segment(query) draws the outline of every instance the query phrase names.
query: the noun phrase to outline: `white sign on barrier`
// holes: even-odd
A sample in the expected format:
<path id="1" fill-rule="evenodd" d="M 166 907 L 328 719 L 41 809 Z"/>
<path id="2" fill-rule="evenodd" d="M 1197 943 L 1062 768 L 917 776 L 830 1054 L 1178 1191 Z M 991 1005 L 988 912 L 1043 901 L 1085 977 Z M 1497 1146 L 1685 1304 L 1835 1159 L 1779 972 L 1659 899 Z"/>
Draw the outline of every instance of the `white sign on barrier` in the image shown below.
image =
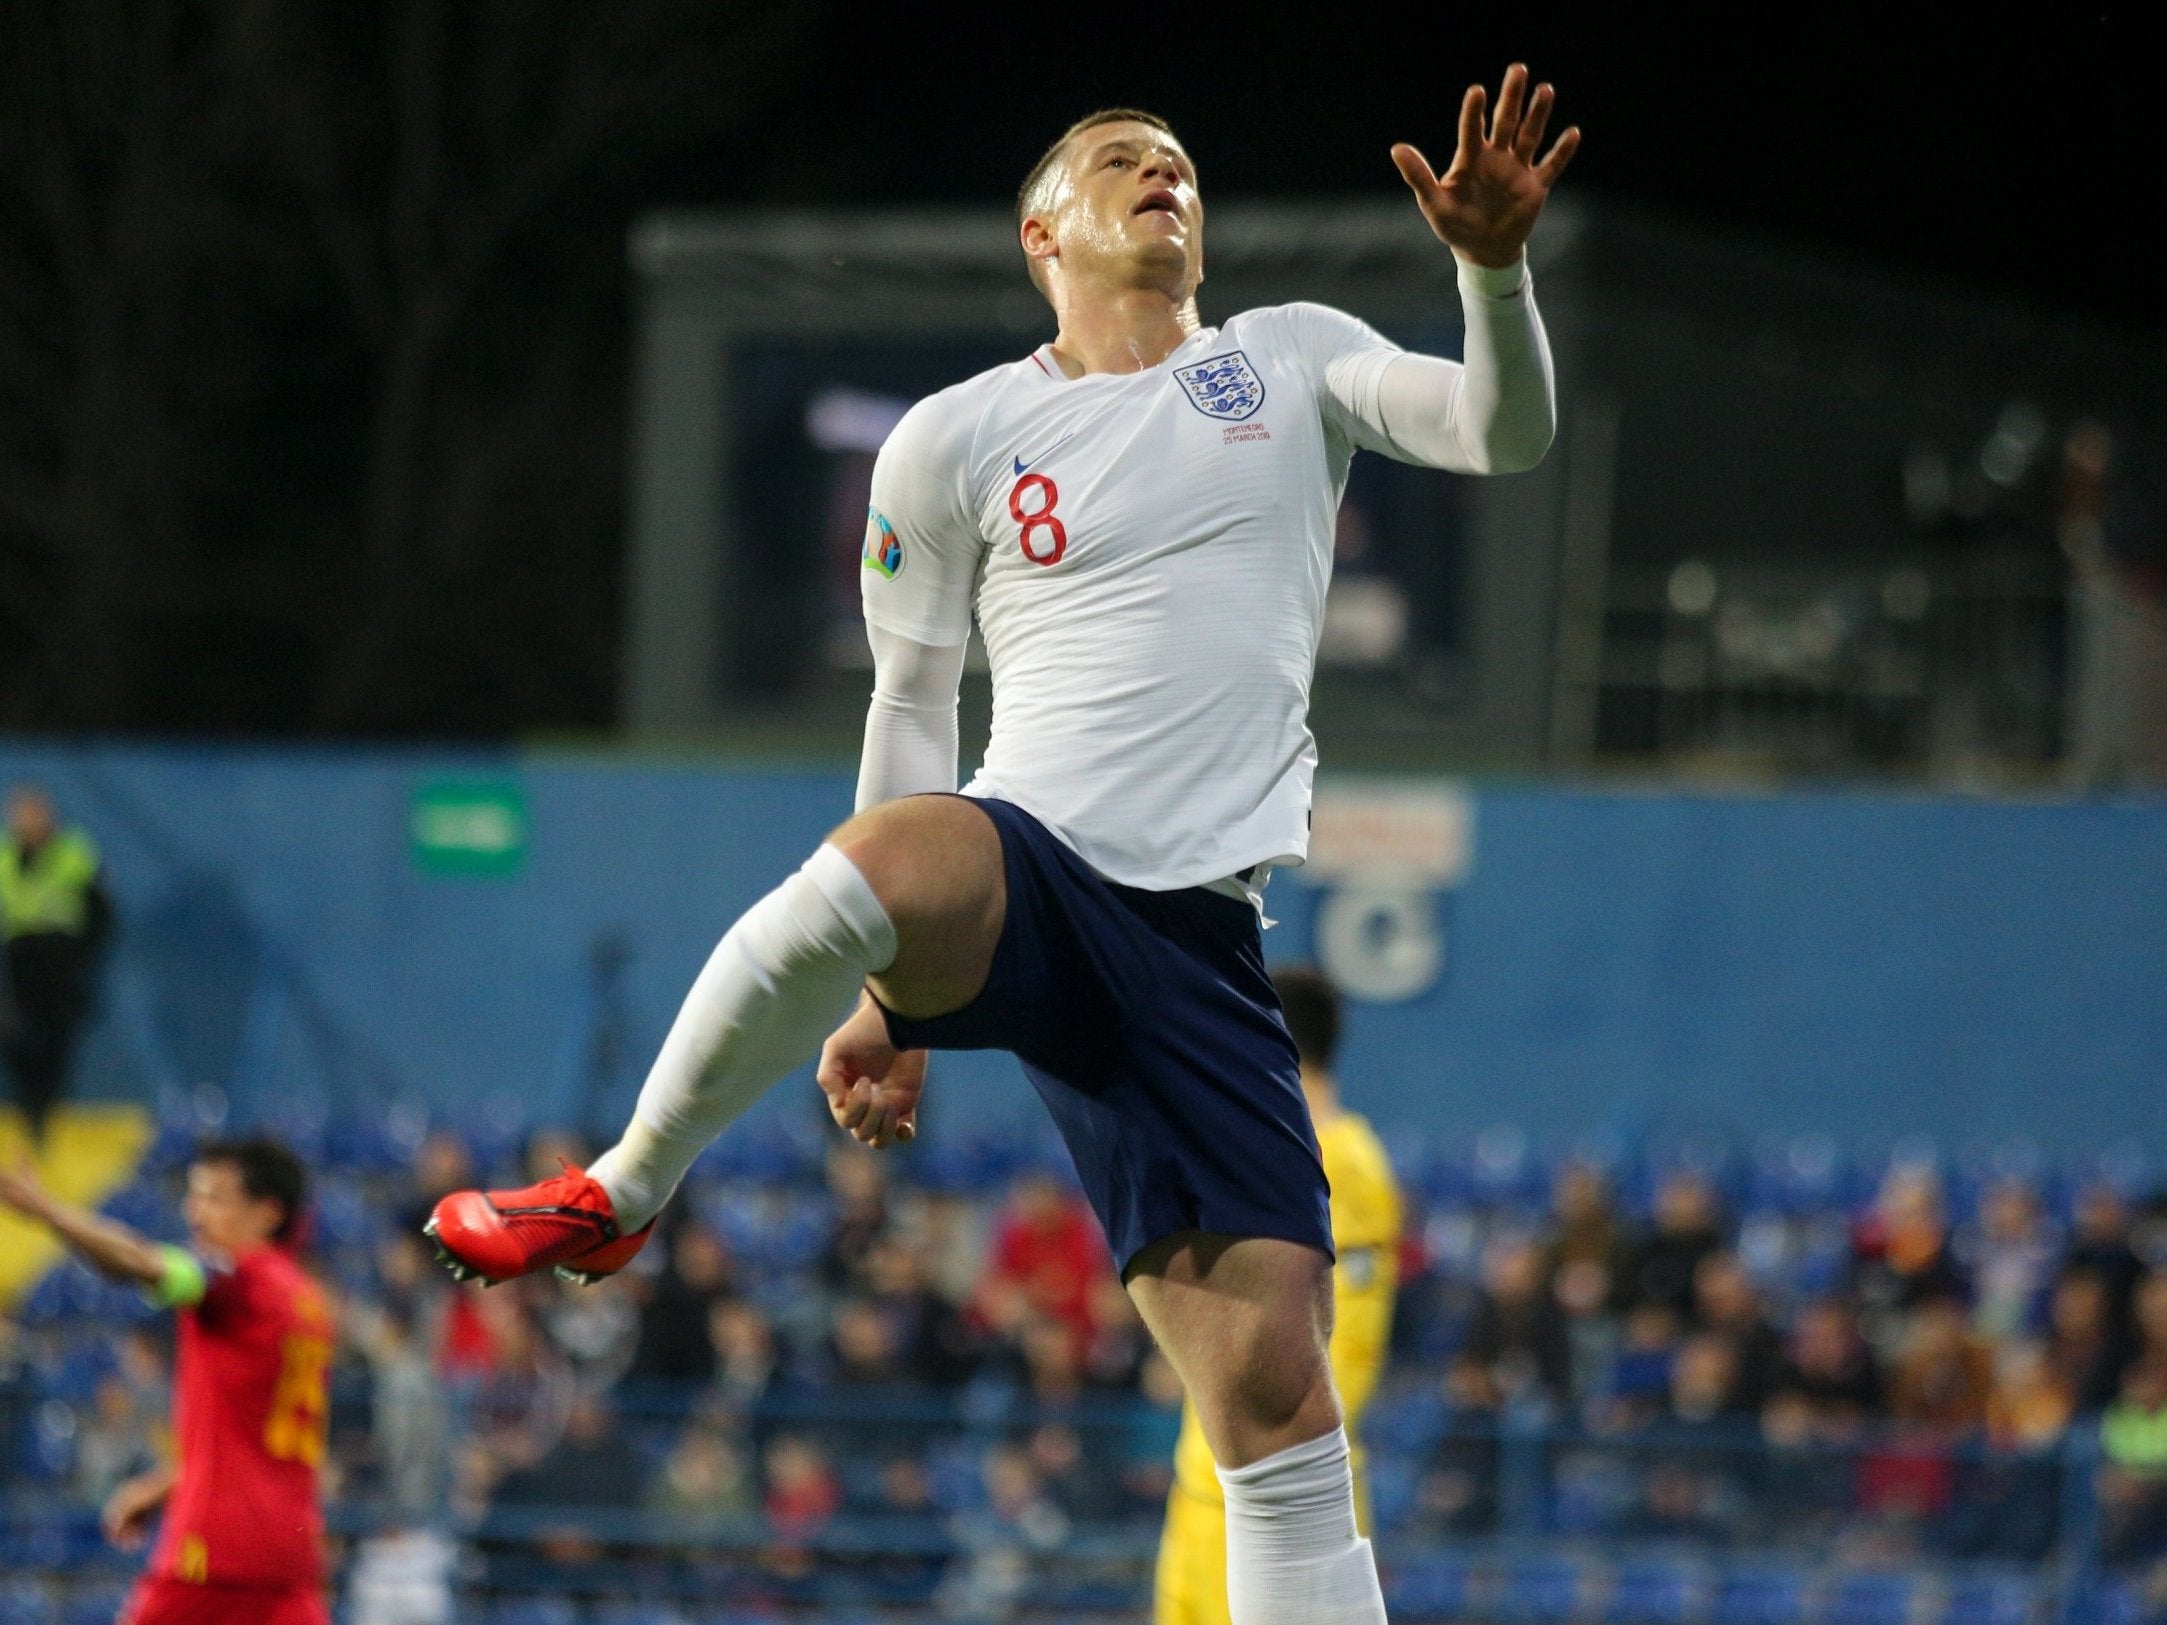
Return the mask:
<path id="1" fill-rule="evenodd" d="M 1303 878 L 1328 889 L 1317 916 L 1314 939 L 1320 964 L 1348 996 L 1369 1002 L 1400 1002 L 1417 997 L 1435 985 L 1444 965 L 1446 947 L 1437 894 L 1458 885 L 1472 866 L 1474 846 L 1473 798 L 1457 786 L 1342 781 L 1320 785 L 1315 798 L 1310 852 Z"/>

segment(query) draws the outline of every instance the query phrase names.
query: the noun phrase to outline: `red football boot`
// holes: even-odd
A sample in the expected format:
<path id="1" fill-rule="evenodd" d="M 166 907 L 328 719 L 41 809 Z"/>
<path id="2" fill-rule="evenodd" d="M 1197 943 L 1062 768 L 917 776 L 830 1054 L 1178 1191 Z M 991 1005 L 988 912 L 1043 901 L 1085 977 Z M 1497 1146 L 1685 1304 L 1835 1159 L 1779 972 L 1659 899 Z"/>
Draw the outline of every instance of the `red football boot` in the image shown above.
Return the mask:
<path id="1" fill-rule="evenodd" d="M 550 1268 L 567 1280 L 589 1285 L 623 1268 L 645 1243 L 653 1228 L 653 1222 L 630 1234 L 621 1234 L 605 1190 L 582 1170 L 565 1163 L 563 1173 L 524 1189 L 509 1191 L 459 1191 L 440 1200 L 423 1229 L 437 1244 L 439 1260 L 461 1281 L 478 1277 L 488 1285 Z"/>

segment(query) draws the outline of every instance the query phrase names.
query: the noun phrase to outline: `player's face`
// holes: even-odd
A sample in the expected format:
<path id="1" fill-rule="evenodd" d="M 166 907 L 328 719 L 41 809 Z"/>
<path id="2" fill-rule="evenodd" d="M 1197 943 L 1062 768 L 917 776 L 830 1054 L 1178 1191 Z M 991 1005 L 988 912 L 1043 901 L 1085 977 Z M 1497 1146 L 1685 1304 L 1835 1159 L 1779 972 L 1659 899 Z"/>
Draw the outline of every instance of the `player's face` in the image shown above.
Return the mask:
<path id="1" fill-rule="evenodd" d="M 192 1239 L 200 1246 L 228 1253 L 267 1242 L 284 1217 L 279 1203 L 248 1195 L 239 1168 L 229 1163 L 209 1162 L 191 1166 L 182 1211 Z"/>
<path id="2" fill-rule="evenodd" d="M 1071 280 L 1097 272 L 1125 284 L 1143 280 L 1175 283 L 1185 295 L 1202 279 L 1202 207 L 1192 163 L 1173 136 L 1143 123 L 1125 122 L 1093 127 L 1075 138 L 1066 164 L 1064 182 L 1049 213 L 1064 271 Z"/>

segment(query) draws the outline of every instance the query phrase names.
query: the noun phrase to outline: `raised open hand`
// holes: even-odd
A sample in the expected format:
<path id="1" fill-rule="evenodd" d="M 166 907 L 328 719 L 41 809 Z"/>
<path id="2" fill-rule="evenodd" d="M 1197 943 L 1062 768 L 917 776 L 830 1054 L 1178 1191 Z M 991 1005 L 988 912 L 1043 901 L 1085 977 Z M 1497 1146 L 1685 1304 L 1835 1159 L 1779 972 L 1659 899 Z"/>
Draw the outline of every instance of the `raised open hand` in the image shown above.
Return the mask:
<path id="1" fill-rule="evenodd" d="M 1545 82 L 1528 95 L 1529 73 L 1523 64 L 1513 64 L 1506 72 L 1486 134 L 1484 126 L 1488 95 L 1481 84 L 1469 86 L 1461 107 L 1457 149 L 1450 168 L 1439 178 L 1419 150 L 1406 142 L 1394 145 L 1391 155 L 1436 234 L 1462 258 L 1494 269 L 1509 266 L 1519 257 L 1551 189 L 1581 144 L 1578 126 L 1565 130 L 1538 163 L 1536 156 L 1554 104 L 1554 89 Z"/>

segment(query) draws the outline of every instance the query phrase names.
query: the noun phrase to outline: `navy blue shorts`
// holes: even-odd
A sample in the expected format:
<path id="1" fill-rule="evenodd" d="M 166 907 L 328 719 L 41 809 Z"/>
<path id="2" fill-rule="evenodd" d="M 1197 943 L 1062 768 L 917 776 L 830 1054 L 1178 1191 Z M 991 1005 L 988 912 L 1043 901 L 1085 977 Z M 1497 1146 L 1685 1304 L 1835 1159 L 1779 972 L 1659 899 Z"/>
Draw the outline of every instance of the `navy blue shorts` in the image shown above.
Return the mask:
<path id="1" fill-rule="evenodd" d="M 886 1013 L 891 1041 L 901 1048 L 1009 1050 L 1018 1057 L 1061 1132 L 1121 1270 L 1149 1243 L 1182 1230 L 1292 1240 L 1332 1254 L 1327 1185 L 1299 1077 L 1297 1057 L 1263 961 L 1258 913 L 1248 902 L 1202 888 L 1159 893 L 1119 885 L 1102 878 L 1025 811 L 1007 802 L 975 798 L 1001 833 L 1007 889 L 1006 916 L 987 984 L 969 1006 L 925 1021 Z"/>

